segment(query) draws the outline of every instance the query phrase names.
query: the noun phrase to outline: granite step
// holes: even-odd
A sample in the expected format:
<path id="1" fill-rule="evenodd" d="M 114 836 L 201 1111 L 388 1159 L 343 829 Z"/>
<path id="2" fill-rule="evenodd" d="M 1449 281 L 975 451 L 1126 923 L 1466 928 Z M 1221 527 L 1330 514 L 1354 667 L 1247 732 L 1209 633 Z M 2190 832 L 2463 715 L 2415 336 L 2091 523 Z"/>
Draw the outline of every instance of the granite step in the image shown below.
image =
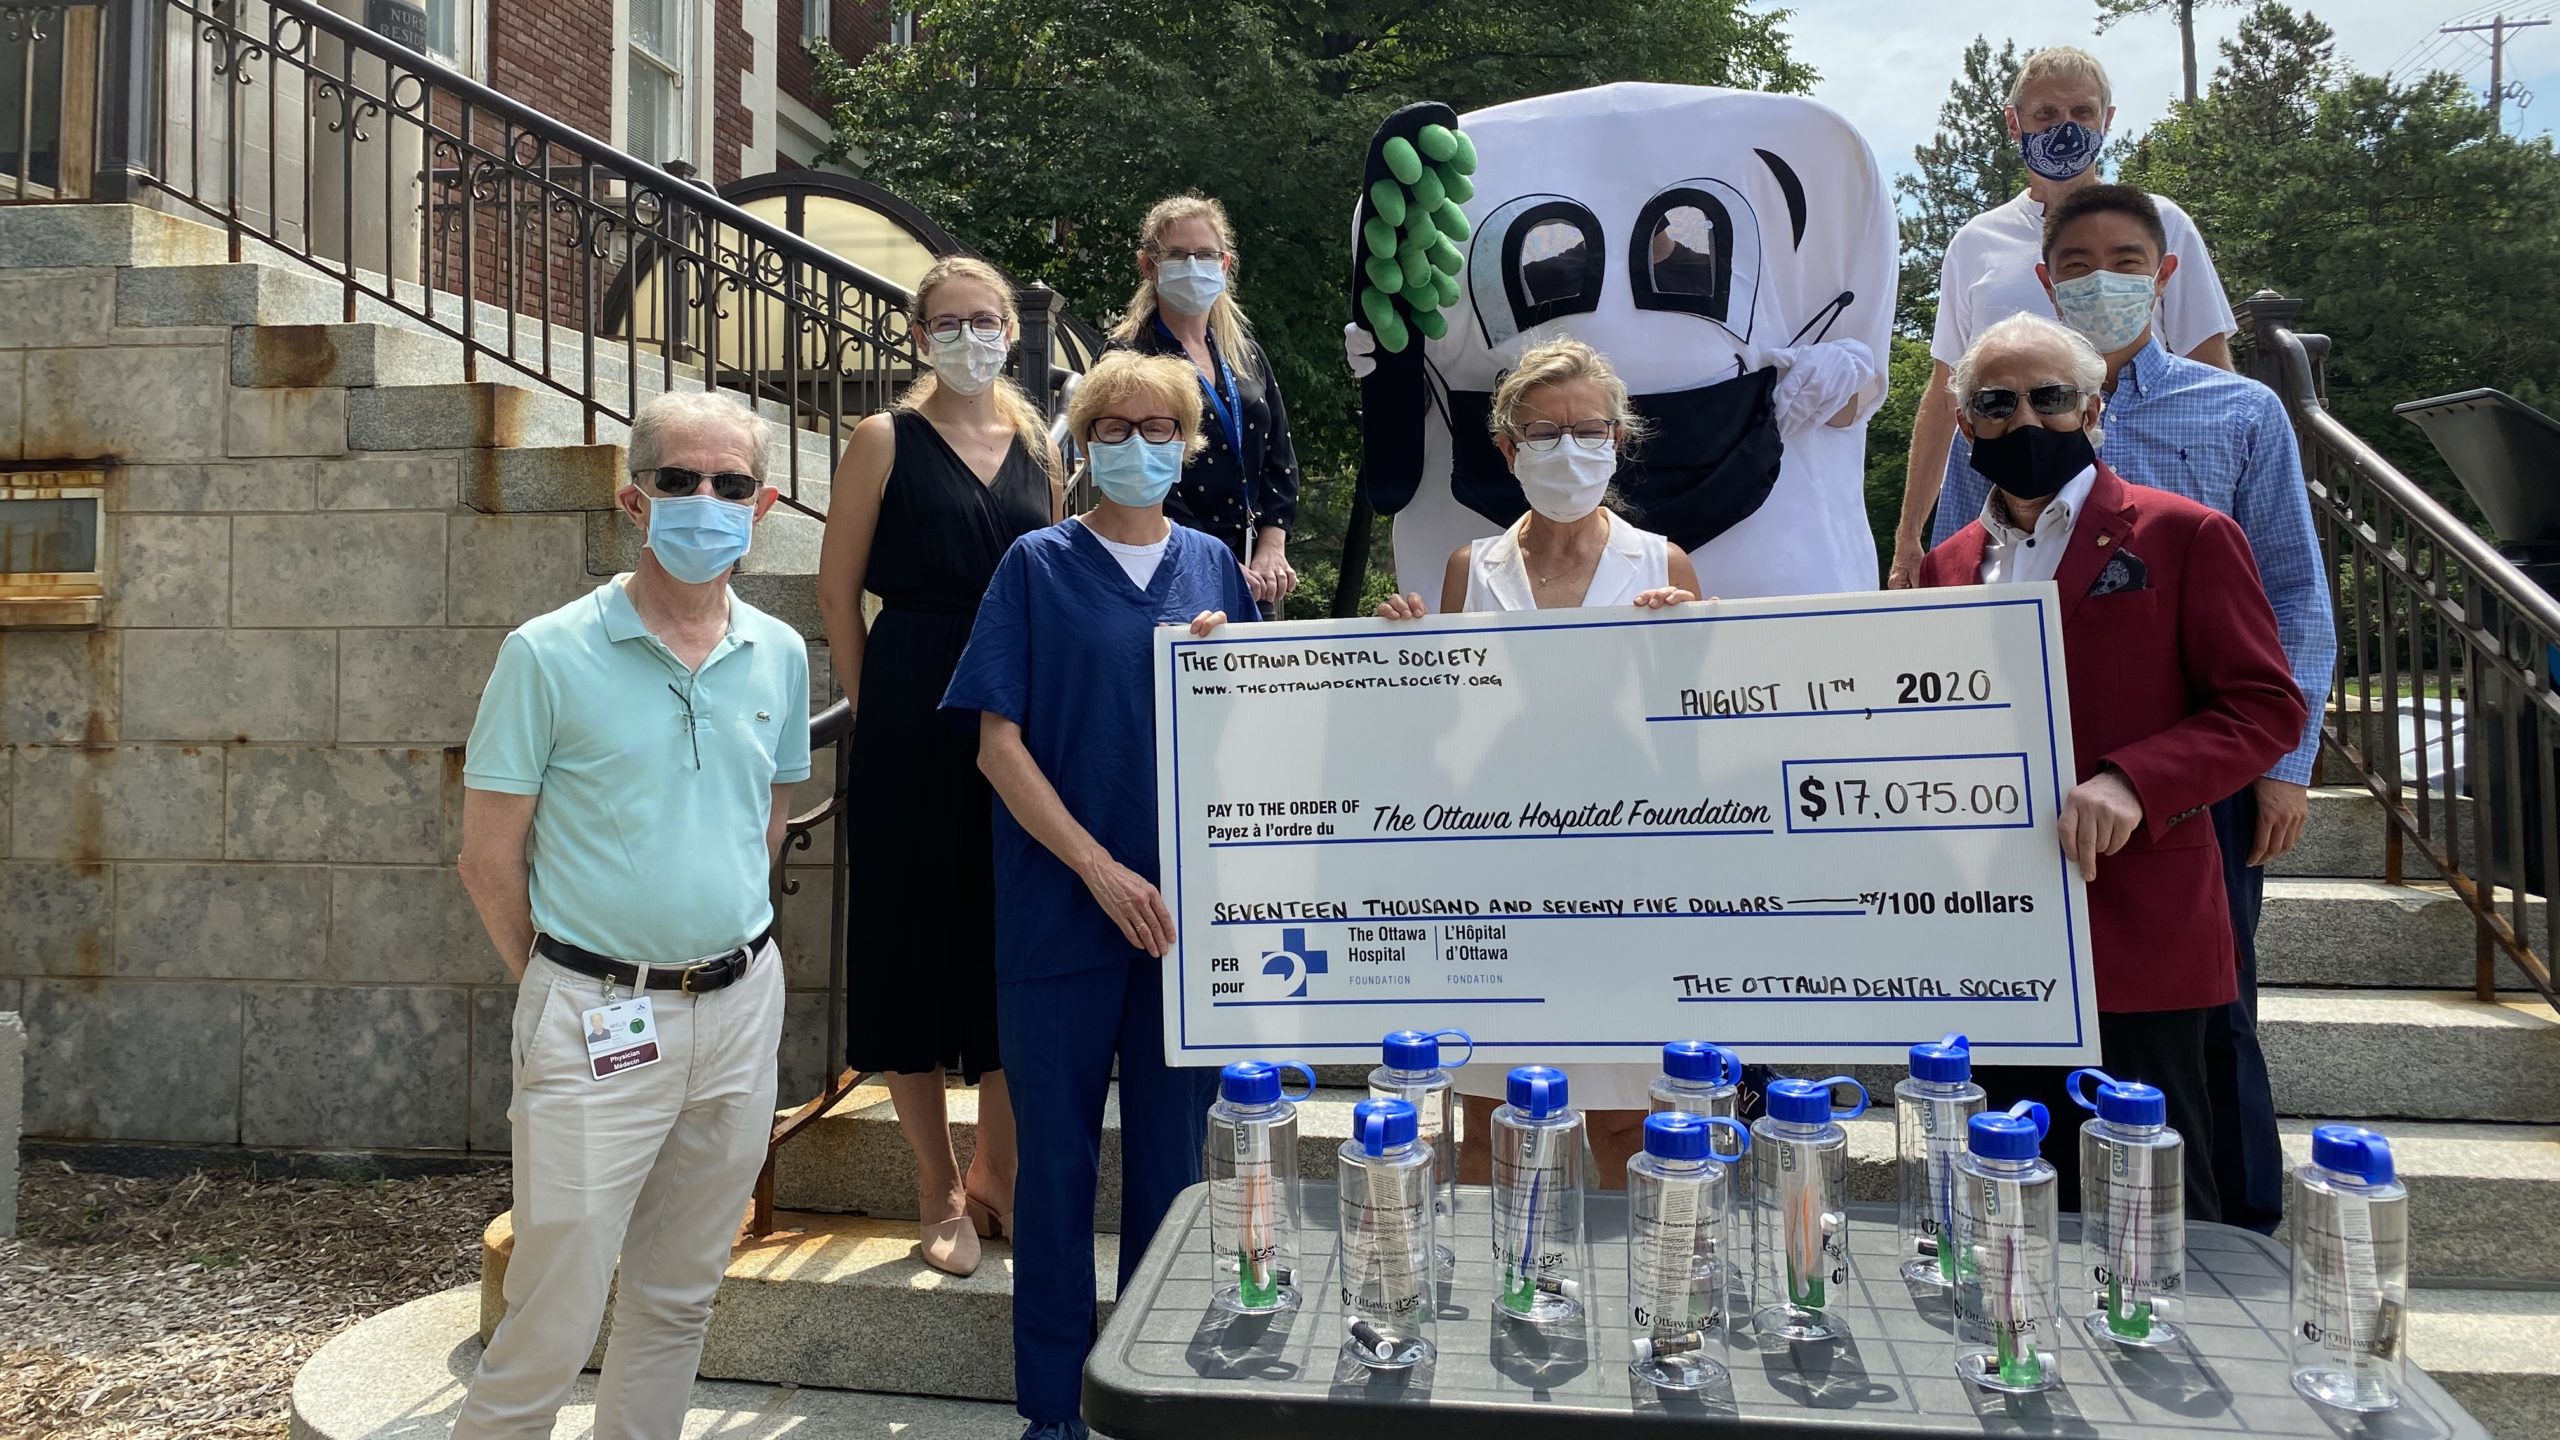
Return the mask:
<path id="1" fill-rule="evenodd" d="M 2382 1119 L 2548 1123 L 2560 1117 L 2560 1018 L 2539 998 L 2482 1004 L 2463 992 L 2267 989 L 2260 996 L 2260 1030 L 2280 1115 Z"/>
<path id="2" fill-rule="evenodd" d="M 917 1259 L 914 1221 L 784 1211 L 772 1235 L 738 1244 L 717 1297 L 698 1373 L 705 1380 L 743 1380 L 970 1400 L 1011 1400 L 1013 1393 L 1011 1246 L 1001 1239 L 985 1241 L 980 1269 L 965 1279 L 933 1270 Z M 485 1231 L 476 1330 L 483 1343 L 504 1315 L 503 1280 L 513 1243 L 511 1215 L 500 1215 Z M 1096 1236 L 1096 1285 L 1105 1318 L 1116 1295 L 1117 1236 Z M 611 1334 L 608 1319 L 595 1359 Z"/>
<path id="3" fill-rule="evenodd" d="M 488 381 L 441 384 L 360 387 L 349 391 L 349 438 L 352 448 L 374 451 L 468 448 L 537 449 L 585 444 L 584 407 L 566 396 Z"/>
<path id="4" fill-rule="evenodd" d="M 2258 936 L 2261 987 L 2327 987 L 2467 990 L 2472 985 L 2475 963 L 2475 922 L 2469 908 L 2448 886 L 2433 883 L 2397 885 L 2357 878 L 2267 878 Z M 2498 953 L 2495 982 L 2500 989 L 2528 993 L 2532 987 L 2510 957 Z M 2527 896 L 2526 921 L 2534 935 L 2542 933 L 2545 901 Z M 2511 914 L 2512 892 L 2500 891 L 2501 912 Z"/>
<path id="5" fill-rule="evenodd" d="M 481 1350 L 478 1288 L 464 1286 L 415 1300 L 358 1323 L 330 1340 L 303 1367 L 293 1384 L 288 1431 L 291 1440 L 410 1440 L 449 1433 Z M 1024 1425 L 1008 1401 L 964 1400 L 805 1387 L 787 1382 L 703 1380 L 695 1383 L 682 1429 L 685 1436 L 744 1440 L 1016 1440 Z M 581 1375 L 552 1433 L 559 1440 L 592 1440 L 595 1434 L 595 1375 Z"/>
<path id="6" fill-rule="evenodd" d="M 460 383 L 465 378 L 460 343 L 380 323 L 341 324 L 244 326 L 233 331 L 232 385 L 249 388 L 420 386 Z"/>
<path id="7" fill-rule="evenodd" d="M 2303 836 L 2295 849 L 2268 866 L 2270 876 L 2380 879 L 2385 875 L 2384 850 L 2387 823 L 2380 801 L 2364 785 L 2316 786 L 2310 793 L 2310 809 Z M 2448 820 L 2467 854 L 2471 842 L 2472 806 L 2468 796 L 2453 796 L 2449 813 L 2445 808 L 2445 796 L 2434 795 L 2430 803 L 2439 819 L 2430 833 L 2443 834 Z M 2404 880 L 2433 880 L 2437 874 L 2414 844 L 2404 846 Z"/>
<path id="8" fill-rule="evenodd" d="M 2410 1292 L 2409 1360 L 2423 1368 L 2499 1440 L 2540 1440 L 2560 1433 L 2560 1294 L 2546 1290 L 2421 1289 Z"/>

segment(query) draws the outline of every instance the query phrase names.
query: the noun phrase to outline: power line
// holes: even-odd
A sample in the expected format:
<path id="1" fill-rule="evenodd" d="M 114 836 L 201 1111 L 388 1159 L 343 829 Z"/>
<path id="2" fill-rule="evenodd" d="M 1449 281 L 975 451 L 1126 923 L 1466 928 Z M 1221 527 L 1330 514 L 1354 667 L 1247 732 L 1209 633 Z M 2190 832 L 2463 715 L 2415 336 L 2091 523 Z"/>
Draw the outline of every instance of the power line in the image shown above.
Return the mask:
<path id="1" fill-rule="evenodd" d="M 2490 81 L 2487 98 L 2494 133 L 2502 133 L 2502 108 L 2506 90 L 2503 66 L 2505 48 L 2510 31 L 2548 26 L 2553 23 L 2550 19 L 2511 19 L 2501 11 L 2487 24 L 2451 25 L 2440 27 L 2440 34 L 2467 34 L 2485 31 L 2490 34 Z"/>

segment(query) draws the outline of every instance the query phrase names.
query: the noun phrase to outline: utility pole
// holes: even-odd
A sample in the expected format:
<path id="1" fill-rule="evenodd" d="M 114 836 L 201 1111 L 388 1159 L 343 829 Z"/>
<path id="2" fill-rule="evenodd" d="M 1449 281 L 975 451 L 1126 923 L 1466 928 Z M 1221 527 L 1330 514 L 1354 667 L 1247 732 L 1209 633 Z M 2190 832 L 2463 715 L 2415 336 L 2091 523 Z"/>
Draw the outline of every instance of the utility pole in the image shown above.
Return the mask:
<path id="1" fill-rule="evenodd" d="M 2491 35 L 2491 71 L 2488 99 L 2494 133 L 2502 133 L 2503 69 L 2503 52 L 2508 32 L 2549 25 L 2551 21 L 2547 19 L 2509 21 L 2500 13 L 2491 23 L 2440 27 L 2439 33 L 2448 34 L 2487 32 Z"/>

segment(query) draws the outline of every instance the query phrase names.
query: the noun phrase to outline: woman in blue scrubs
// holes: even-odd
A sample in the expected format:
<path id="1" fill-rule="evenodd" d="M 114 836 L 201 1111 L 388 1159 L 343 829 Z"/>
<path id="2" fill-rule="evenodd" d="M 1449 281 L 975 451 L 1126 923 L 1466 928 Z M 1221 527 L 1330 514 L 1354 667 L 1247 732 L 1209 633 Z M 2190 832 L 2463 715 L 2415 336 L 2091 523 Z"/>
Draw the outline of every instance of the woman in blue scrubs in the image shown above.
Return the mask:
<path id="1" fill-rule="evenodd" d="M 1203 401 L 1190 366 L 1176 359 L 1113 352 L 1086 374 L 1068 411 L 1069 428 L 1086 449 L 1100 498 L 1092 511 L 1017 539 L 996 571 L 942 707 L 949 718 L 979 727 L 980 765 L 995 789 L 997 1017 L 1021 1152 L 1013 1218 L 1017 1409 L 1030 1422 L 1024 1440 L 1083 1440 L 1079 1377 L 1094 1334 L 1094 1214 L 1103 1111 L 1117 1058 L 1123 1170 L 1119 1280 L 1124 1287 L 1178 1191 L 1198 1180 L 1215 1070 L 1164 1064 L 1160 962 L 1174 941 L 1173 921 L 1158 890 L 1152 664 L 1154 631 L 1178 623 L 1205 635 L 1232 614 L 1252 616 L 1255 600 L 1235 555 L 1220 541 L 1167 519 L 1163 500 L 1200 442 Z"/>

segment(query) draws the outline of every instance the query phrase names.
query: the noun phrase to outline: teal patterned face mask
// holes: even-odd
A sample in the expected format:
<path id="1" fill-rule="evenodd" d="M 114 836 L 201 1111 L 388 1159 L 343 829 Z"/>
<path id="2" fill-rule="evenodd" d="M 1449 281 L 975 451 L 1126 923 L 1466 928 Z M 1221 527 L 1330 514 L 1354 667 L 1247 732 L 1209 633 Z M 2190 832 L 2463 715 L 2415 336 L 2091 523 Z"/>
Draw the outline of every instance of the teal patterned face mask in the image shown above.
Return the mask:
<path id="1" fill-rule="evenodd" d="M 2136 343 L 2150 322 L 2156 296 L 2155 276 L 2107 271 L 2095 271 L 2053 284 L 2053 293 L 2058 313 L 2064 322 L 2087 338 L 2101 354 L 2110 354 Z"/>

